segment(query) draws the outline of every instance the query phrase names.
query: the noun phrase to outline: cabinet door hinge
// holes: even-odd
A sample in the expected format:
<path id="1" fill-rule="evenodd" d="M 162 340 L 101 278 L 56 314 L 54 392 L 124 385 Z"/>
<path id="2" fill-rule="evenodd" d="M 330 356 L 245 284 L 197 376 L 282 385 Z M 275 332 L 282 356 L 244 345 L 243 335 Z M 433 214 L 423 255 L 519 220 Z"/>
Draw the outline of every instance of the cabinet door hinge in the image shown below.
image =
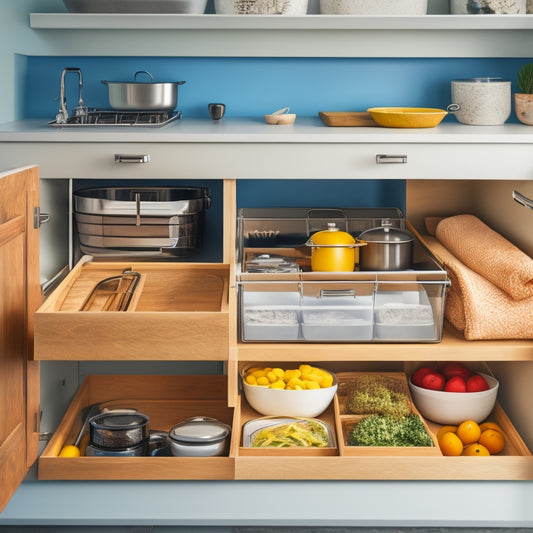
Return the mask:
<path id="1" fill-rule="evenodd" d="M 47 213 L 41 213 L 39 205 L 38 207 L 34 207 L 33 216 L 33 225 L 34 229 L 39 229 L 41 225 L 49 221 L 51 216 Z"/>

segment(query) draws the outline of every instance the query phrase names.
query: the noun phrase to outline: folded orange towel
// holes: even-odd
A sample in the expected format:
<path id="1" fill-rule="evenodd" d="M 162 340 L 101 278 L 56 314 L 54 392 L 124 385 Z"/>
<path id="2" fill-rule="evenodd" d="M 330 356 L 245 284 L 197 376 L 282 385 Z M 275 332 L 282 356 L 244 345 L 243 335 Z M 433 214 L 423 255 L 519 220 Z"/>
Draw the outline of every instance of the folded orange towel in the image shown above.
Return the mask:
<path id="1" fill-rule="evenodd" d="M 526 254 L 501 235 L 493 230 L 478 218 L 472 215 L 458 215 L 442 219 L 436 227 L 435 235 L 448 250 L 464 264 L 510 295 L 514 299 L 519 300 L 533 296 L 533 259 Z"/>
<path id="2" fill-rule="evenodd" d="M 457 329 L 463 332 L 466 340 L 513 339 L 533 339 L 533 297 L 520 300 L 513 299 L 505 292 L 469 268 L 453 257 L 448 257 L 443 260 L 443 265 L 448 273 L 451 284 L 447 295 L 445 307 L 445 315 L 449 322 Z"/>

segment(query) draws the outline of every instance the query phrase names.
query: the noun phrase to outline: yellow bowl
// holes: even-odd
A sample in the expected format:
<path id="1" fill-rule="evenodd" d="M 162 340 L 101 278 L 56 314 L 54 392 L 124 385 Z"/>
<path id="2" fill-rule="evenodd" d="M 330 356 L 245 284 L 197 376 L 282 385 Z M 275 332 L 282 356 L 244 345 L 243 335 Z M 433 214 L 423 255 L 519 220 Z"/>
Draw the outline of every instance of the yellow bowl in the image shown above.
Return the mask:
<path id="1" fill-rule="evenodd" d="M 392 128 L 429 128 L 437 126 L 448 113 L 446 110 L 430 108 L 394 107 L 380 107 L 378 108 L 370 108 L 367 110 L 371 115 L 375 122 L 382 126 Z"/>

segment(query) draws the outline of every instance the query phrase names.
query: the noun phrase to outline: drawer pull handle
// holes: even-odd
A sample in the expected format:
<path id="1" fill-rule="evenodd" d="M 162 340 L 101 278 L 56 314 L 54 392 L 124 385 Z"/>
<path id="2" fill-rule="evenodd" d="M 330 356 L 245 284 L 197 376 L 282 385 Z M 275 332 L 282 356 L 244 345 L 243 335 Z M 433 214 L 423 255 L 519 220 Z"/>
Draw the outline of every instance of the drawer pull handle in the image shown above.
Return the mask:
<path id="1" fill-rule="evenodd" d="M 376 157 L 376 164 L 407 164 L 407 155 L 397 155 L 378 154 Z"/>
<path id="2" fill-rule="evenodd" d="M 115 154 L 114 159 L 116 163 L 136 163 L 141 164 L 150 162 L 150 155 L 147 154 L 143 155 L 116 154 Z"/>
<path id="3" fill-rule="evenodd" d="M 340 297 L 347 297 L 356 298 L 355 289 L 336 290 L 332 289 L 321 289 L 320 291 L 319 298 Z"/>

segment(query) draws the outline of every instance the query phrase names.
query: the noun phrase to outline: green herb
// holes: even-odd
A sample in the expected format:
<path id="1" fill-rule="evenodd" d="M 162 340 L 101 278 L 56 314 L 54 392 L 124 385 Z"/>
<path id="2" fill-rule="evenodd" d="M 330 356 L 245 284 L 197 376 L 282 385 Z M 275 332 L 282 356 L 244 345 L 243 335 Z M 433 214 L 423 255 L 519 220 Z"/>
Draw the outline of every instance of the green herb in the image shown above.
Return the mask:
<path id="1" fill-rule="evenodd" d="M 360 422 L 355 425 L 350 434 L 349 441 L 349 446 L 382 446 L 417 447 L 428 447 L 433 445 L 432 441 L 425 428 L 419 416 L 415 414 L 402 417 L 397 417 L 389 415 L 370 415 L 363 418 Z"/>
<path id="2" fill-rule="evenodd" d="M 517 77 L 517 81 L 520 92 L 526 94 L 533 94 L 533 64 L 525 64 L 519 71 Z"/>
<path id="3" fill-rule="evenodd" d="M 398 416 L 406 416 L 412 413 L 410 402 L 406 393 L 401 390 L 402 386 L 400 381 L 396 379 L 387 378 L 377 375 L 364 375 L 356 378 L 353 384 L 351 393 L 347 403 L 347 409 L 350 414 L 378 414 Z"/>

